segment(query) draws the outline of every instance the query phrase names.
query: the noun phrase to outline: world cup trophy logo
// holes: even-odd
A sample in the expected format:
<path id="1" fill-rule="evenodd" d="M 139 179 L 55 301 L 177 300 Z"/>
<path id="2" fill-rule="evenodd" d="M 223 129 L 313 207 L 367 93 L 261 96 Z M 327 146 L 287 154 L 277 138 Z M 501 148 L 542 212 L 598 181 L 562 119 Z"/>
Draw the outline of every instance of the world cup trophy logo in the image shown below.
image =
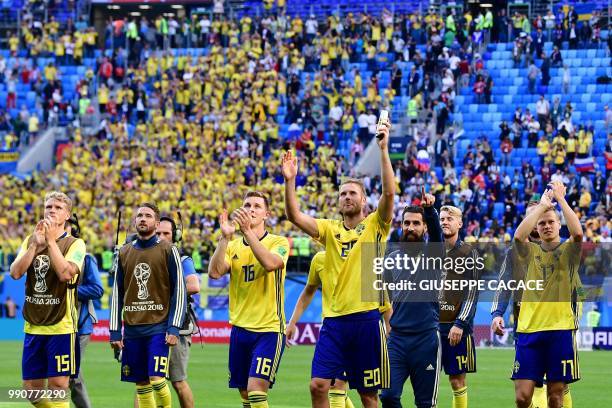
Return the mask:
<path id="1" fill-rule="evenodd" d="M 36 279 L 34 290 L 39 293 L 45 293 L 47 290 L 47 286 L 45 278 L 48 271 L 50 267 L 50 258 L 46 255 L 38 255 L 34 260 L 33 264 L 35 275 L 35 281 Z"/>
<path id="2" fill-rule="evenodd" d="M 149 296 L 148 288 L 147 287 L 147 283 L 151 273 L 151 269 L 149 265 L 145 263 L 140 263 L 136 265 L 134 271 L 134 275 L 136 278 L 138 286 L 138 293 L 137 295 L 138 299 L 143 300 L 147 299 Z"/>

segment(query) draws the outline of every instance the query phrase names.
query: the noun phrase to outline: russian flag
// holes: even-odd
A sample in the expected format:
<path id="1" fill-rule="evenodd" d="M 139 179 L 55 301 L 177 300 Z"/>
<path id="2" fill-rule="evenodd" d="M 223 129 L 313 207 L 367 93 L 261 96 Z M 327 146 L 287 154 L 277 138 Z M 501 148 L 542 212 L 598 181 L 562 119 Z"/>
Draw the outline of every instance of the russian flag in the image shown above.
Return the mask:
<path id="1" fill-rule="evenodd" d="M 430 163 L 429 154 L 424 150 L 419 150 L 417 153 L 417 166 L 419 171 L 429 171 L 430 167 Z"/>
<path id="2" fill-rule="evenodd" d="M 581 172 L 593 172 L 594 170 L 594 159 L 593 157 L 589 157 L 587 158 L 576 158 L 574 161 L 574 165 L 576 169 L 576 171 Z"/>

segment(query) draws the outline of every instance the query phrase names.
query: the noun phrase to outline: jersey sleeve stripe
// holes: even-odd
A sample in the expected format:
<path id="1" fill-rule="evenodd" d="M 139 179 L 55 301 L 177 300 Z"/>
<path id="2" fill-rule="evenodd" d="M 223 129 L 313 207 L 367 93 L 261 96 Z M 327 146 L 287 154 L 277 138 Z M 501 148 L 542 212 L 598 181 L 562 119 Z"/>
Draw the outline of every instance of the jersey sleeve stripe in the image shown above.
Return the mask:
<path id="1" fill-rule="evenodd" d="M 176 247 L 172 246 L 171 250 L 175 260 L 177 267 L 177 277 L 176 284 L 178 289 L 174 316 L 172 326 L 176 327 L 180 327 L 182 324 L 185 306 L 185 286 L 184 282 L 182 265 L 178 251 Z"/>
<path id="2" fill-rule="evenodd" d="M 498 281 L 502 280 L 505 274 L 508 260 L 510 252 L 506 252 L 506 254 L 504 257 L 503 263 L 502 263 L 498 277 Z M 498 289 L 495 293 L 490 312 L 492 313 L 496 311 L 498 309 L 499 305 L 499 299 L 502 291 L 498 287 Z"/>
<path id="3" fill-rule="evenodd" d="M 434 392 L 432 399 L 432 406 L 436 407 L 437 403 L 438 389 L 439 376 L 441 369 L 441 357 L 442 353 L 441 348 L 441 343 L 440 334 L 438 330 L 436 334 L 438 343 L 436 363 L 435 369 L 436 375 L 435 373 Z"/>
<path id="4" fill-rule="evenodd" d="M 109 329 L 112 331 L 118 330 L 118 324 L 117 319 L 120 312 L 116 309 L 118 309 L 118 285 L 117 281 L 118 281 L 117 273 L 115 273 L 114 278 L 111 299 L 111 312 L 110 325 Z"/>

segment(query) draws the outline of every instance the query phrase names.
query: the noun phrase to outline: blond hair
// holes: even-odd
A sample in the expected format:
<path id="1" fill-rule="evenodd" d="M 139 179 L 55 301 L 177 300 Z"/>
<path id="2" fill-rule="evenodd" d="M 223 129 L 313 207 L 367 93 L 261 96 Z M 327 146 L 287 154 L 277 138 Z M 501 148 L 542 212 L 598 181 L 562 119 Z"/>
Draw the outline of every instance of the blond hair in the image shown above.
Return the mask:
<path id="1" fill-rule="evenodd" d="M 552 206 L 548 208 L 540 215 L 542 216 L 547 213 L 549 212 L 553 212 L 557 217 L 557 220 L 560 221 L 561 219 L 561 214 L 559 211 L 558 212 L 554 206 Z"/>
<path id="2" fill-rule="evenodd" d="M 457 217 L 462 220 L 462 210 L 457 207 L 449 205 L 445 205 L 441 207 L 440 212 L 447 212 L 452 216 Z"/>
<path id="3" fill-rule="evenodd" d="M 53 191 L 46 194 L 44 200 L 45 204 L 48 201 L 53 199 L 62 202 L 66 204 L 67 210 L 70 213 L 72 209 L 72 201 L 65 193 L 58 191 Z"/>
<path id="4" fill-rule="evenodd" d="M 359 186 L 364 197 L 366 197 L 366 192 L 365 185 L 362 180 L 357 178 L 347 177 L 348 178 L 343 178 L 341 182 L 340 187 L 347 184 L 355 184 Z"/>

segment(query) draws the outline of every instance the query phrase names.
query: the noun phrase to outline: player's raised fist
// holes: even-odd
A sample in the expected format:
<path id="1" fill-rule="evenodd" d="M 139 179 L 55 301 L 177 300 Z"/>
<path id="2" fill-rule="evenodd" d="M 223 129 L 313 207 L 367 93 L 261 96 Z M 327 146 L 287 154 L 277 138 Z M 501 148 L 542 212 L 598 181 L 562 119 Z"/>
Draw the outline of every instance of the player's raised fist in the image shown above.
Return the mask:
<path id="1" fill-rule="evenodd" d="M 297 174 L 298 167 L 297 166 L 297 157 L 294 157 L 290 149 L 283 155 L 282 160 L 282 173 L 285 180 L 290 180 L 295 178 Z"/>
<path id="2" fill-rule="evenodd" d="M 229 240 L 231 239 L 236 229 L 236 227 L 234 223 L 229 221 L 228 216 L 227 210 L 224 209 L 221 214 L 219 218 L 219 222 L 221 231 L 223 237 Z"/>
<path id="3" fill-rule="evenodd" d="M 426 193 L 425 191 L 425 187 L 423 185 L 421 188 L 421 206 L 424 207 L 430 207 L 434 205 L 435 201 L 435 196 L 431 194 Z"/>
<path id="4" fill-rule="evenodd" d="M 381 149 L 385 149 L 388 147 L 389 135 L 391 127 L 391 122 L 388 120 L 378 126 L 377 131 L 377 136 L 376 141 L 378 145 Z"/>

